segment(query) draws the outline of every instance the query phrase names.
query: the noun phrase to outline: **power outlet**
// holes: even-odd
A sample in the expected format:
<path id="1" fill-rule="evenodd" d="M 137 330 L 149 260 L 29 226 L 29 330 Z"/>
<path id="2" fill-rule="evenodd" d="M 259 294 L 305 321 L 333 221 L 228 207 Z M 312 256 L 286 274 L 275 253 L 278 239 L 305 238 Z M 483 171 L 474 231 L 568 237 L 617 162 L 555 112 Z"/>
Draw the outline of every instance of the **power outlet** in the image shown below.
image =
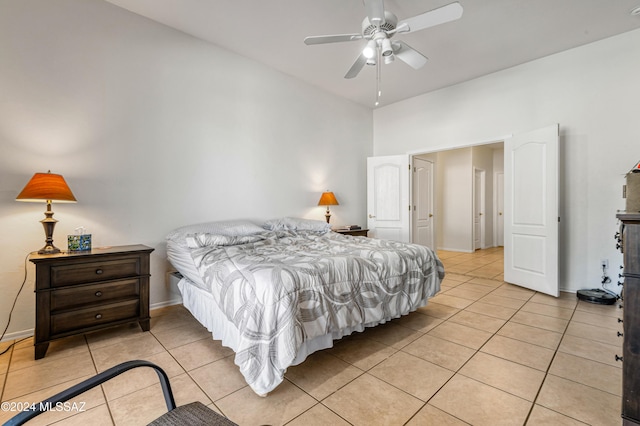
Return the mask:
<path id="1" fill-rule="evenodd" d="M 601 268 L 604 269 L 608 269 L 609 265 L 609 263 L 608 259 L 602 259 L 601 262 Z"/>

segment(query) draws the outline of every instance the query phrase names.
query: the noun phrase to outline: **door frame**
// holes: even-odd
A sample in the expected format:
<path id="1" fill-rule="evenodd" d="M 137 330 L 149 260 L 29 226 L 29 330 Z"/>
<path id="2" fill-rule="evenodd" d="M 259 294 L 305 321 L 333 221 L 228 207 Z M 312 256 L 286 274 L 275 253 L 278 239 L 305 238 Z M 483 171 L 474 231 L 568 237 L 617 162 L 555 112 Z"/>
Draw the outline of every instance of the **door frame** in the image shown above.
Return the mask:
<path id="1" fill-rule="evenodd" d="M 494 181 L 493 194 L 494 198 L 493 202 L 494 206 L 493 225 L 494 233 L 493 239 L 496 247 L 504 247 L 504 205 L 502 210 L 499 207 L 500 199 L 502 194 L 503 205 L 504 203 L 504 171 L 500 172 L 495 172 L 493 177 Z M 500 227 L 498 226 L 500 221 L 500 216 L 502 216 L 502 242 L 499 237 Z M 502 176 L 502 190 L 500 191 L 497 189 L 499 188 L 500 176 Z"/>

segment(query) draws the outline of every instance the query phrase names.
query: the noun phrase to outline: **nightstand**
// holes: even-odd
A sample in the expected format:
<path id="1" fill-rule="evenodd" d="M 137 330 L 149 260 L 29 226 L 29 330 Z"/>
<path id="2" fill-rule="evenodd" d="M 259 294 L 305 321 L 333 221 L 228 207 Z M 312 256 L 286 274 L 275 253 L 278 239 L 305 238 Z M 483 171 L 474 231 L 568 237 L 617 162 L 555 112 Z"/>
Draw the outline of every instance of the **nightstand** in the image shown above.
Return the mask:
<path id="1" fill-rule="evenodd" d="M 150 254 L 154 249 L 143 245 L 129 245 L 98 248 L 84 252 L 64 252 L 52 255 L 32 255 L 29 260 L 35 264 L 36 322 L 34 339 L 35 359 L 44 358 L 50 341 L 129 322 L 138 322 L 144 332 L 150 330 L 149 300 Z"/>
<path id="2" fill-rule="evenodd" d="M 334 229 L 333 231 L 344 235 L 357 236 L 362 236 L 367 237 L 368 235 L 368 229 L 341 229 L 337 228 L 339 229 Z"/>

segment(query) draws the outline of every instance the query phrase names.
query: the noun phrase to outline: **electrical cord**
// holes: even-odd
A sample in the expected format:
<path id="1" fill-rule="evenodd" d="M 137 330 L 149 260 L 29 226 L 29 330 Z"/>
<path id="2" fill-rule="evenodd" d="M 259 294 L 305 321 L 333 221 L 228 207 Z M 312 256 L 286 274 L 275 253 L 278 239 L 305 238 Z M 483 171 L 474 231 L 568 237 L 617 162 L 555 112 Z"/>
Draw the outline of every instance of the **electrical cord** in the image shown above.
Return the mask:
<path id="1" fill-rule="evenodd" d="M 601 281 L 602 289 L 607 293 L 619 299 L 620 297 L 618 294 L 610 290 L 605 287 L 606 285 L 611 283 L 611 281 L 610 277 L 606 275 L 606 268 L 603 264 L 602 269 L 602 277 Z"/>
<path id="2" fill-rule="evenodd" d="M 15 297 L 11 308 L 9 312 L 7 323 L 0 337 L 0 343 L 5 335 L 9 327 L 11 320 L 12 314 L 15 308 L 18 298 L 24 287 L 26 283 L 27 279 L 27 262 L 30 255 L 35 252 L 32 252 L 27 254 L 24 261 L 24 277 L 22 283 L 18 292 Z M 0 356 L 7 352 L 17 343 L 27 339 L 29 337 L 16 341 L 15 341 L 6 348 L 1 352 L 0 351 Z"/>

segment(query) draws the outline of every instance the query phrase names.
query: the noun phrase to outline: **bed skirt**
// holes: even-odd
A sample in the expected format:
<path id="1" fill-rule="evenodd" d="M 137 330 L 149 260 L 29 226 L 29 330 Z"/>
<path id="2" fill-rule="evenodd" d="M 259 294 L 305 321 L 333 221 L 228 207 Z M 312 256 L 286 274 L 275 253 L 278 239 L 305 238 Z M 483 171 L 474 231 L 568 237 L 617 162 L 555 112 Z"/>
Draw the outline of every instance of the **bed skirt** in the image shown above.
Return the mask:
<path id="1" fill-rule="evenodd" d="M 183 304 L 199 322 L 211 332 L 214 340 L 220 340 L 223 346 L 229 347 L 236 352 L 240 335 L 235 325 L 228 320 L 216 305 L 212 295 L 206 291 L 189 282 L 188 278 L 184 278 L 179 281 L 178 286 L 183 298 Z M 354 332 L 362 332 L 365 328 L 387 323 L 387 318 L 377 322 L 367 323 L 345 328 L 333 333 L 318 336 L 303 342 L 290 366 L 299 365 L 311 354 L 317 351 L 333 347 L 333 341 L 337 340 Z M 283 379 L 282 375 L 277 383 L 263 384 L 249 384 L 259 395 L 266 396 L 266 392 L 261 394 L 256 388 L 273 390 Z M 427 304 L 426 298 L 419 306 L 423 306 Z"/>

